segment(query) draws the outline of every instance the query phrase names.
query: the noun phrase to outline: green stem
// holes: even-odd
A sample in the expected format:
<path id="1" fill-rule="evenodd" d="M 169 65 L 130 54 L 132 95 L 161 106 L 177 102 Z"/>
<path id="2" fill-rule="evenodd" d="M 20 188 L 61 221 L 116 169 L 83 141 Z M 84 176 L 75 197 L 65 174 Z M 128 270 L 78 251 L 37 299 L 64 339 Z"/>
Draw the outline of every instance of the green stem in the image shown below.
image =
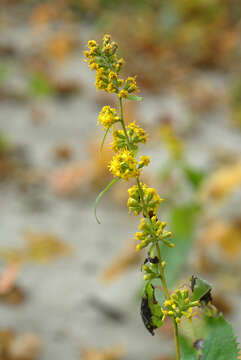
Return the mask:
<path id="1" fill-rule="evenodd" d="M 178 326 L 175 320 L 176 319 L 173 319 L 174 333 L 175 340 L 176 352 L 177 360 L 181 360 L 180 348 L 179 339 Z"/>
<path id="2" fill-rule="evenodd" d="M 123 111 L 122 98 L 119 98 L 120 112 L 120 120 L 124 133 L 126 137 L 128 148 L 131 152 L 131 147 L 129 138 L 127 132 L 126 127 L 124 121 L 123 115 Z"/>
<path id="3" fill-rule="evenodd" d="M 163 268 L 161 264 L 162 260 L 159 246 L 157 237 L 153 228 L 152 222 L 145 203 L 143 192 L 140 182 L 139 175 L 136 179 L 140 194 L 140 196 L 143 208 L 143 212 L 146 217 L 149 221 L 151 228 L 152 235 L 153 237 L 156 250 L 159 261 L 160 277 L 162 284 L 166 300 L 169 300 L 170 298 L 169 294 L 166 280 Z M 125 125 L 123 115 L 123 111 L 122 100 L 123 99 L 119 98 L 120 110 L 120 121 L 122 125 L 123 130 L 126 137 L 128 149 L 131 151 L 131 147 L 129 139 Z M 175 339 L 176 351 L 177 360 L 181 360 L 180 351 L 179 337 L 178 332 L 178 327 L 176 322 L 174 318 L 173 320 L 174 332 Z"/>

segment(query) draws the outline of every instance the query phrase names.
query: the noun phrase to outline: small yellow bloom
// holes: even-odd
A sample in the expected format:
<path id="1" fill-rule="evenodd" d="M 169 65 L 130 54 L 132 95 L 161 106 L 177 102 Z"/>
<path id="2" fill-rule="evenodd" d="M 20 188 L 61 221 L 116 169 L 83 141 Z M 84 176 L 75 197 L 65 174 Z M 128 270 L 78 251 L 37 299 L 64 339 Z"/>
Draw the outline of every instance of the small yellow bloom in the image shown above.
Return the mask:
<path id="1" fill-rule="evenodd" d="M 111 36 L 109 34 L 105 34 L 103 38 L 103 42 L 105 43 L 109 43 L 111 39 Z"/>
<path id="2" fill-rule="evenodd" d="M 103 127 L 107 129 L 108 128 L 112 126 L 118 121 L 119 121 L 119 117 L 117 115 L 117 111 L 109 106 L 104 106 L 101 111 L 98 118 L 98 123 L 101 123 Z"/>
<path id="3" fill-rule="evenodd" d="M 123 90 L 120 91 L 118 95 L 119 98 L 127 98 L 128 95 L 128 91 L 127 91 L 123 89 Z"/>
<path id="4" fill-rule="evenodd" d="M 136 251 L 140 251 L 141 249 L 141 245 L 139 244 L 137 245 L 136 246 Z"/>
<path id="5" fill-rule="evenodd" d="M 140 156 L 140 158 L 139 167 L 141 168 L 145 166 L 148 166 L 150 162 L 150 156 L 148 156 L 142 155 L 144 156 Z"/>
<path id="6" fill-rule="evenodd" d="M 98 46 L 97 45 L 96 41 L 94 40 L 89 40 L 88 43 L 88 47 L 90 48 Z"/>
<path id="7" fill-rule="evenodd" d="M 139 176 L 139 171 L 137 168 L 137 161 L 130 150 L 123 150 L 116 154 L 113 158 L 111 162 L 110 161 L 109 169 L 115 177 L 119 177 L 125 180 L 127 180 L 132 177 L 136 177 Z"/>

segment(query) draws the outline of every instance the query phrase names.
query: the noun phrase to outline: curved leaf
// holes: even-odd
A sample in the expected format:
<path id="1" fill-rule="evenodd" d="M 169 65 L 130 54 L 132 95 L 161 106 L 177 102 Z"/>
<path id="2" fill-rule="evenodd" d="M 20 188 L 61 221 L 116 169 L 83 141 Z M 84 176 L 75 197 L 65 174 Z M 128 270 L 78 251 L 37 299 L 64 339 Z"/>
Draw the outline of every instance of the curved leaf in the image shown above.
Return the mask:
<path id="1" fill-rule="evenodd" d="M 98 223 L 99 224 L 100 224 L 100 220 L 98 218 L 96 213 L 97 209 L 97 206 L 100 200 L 106 191 L 107 192 L 118 180 L 119 182 L 120 178 L 114 178 L 106 187 L 98 196 L 95 201 L 94 211 L 95 217 Z"/>
<path id="2" fill-rule="evenodd" d="M 105 142 L 106 137 L 110 129 L 110 127 L 108 127 L 106 131 L 102 140 L 100 148 L 100 151 L 101 153 Z"/>

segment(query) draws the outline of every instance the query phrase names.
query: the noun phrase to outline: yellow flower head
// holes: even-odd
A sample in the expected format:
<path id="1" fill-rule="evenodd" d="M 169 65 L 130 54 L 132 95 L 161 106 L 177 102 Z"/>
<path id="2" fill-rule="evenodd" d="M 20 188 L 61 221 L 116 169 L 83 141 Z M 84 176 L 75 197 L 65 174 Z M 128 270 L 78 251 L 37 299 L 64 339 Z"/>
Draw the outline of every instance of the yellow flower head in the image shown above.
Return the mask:
<path id="1" fill-rule="evenodd" d="M 119 177 L 125 180 L 127 180 L 132 177 L 135 177 L 139 175 L 139 171 L 137 168 L 137 161 L 130 150 L 123 150 L 116 154 L 113 158 L 111 162 L 110 161 L 109 169 L 115 177 Z"/>
<path id="2" fill-rule="evenodd" d="M 140 183 L 142 190 L 144 200 L 148 214 L 150 214 L 154 215 L 157 213 L 159 206 L 163 199 L 161 199 L 157 192 L 154 188 L 149 188 L 144 184 Z M 129 199 L 128 200 L 127 205 L 129 209 L 129 212 L 134 212 L 135 215 L 139 215 L 143 210 L 143 205 L 141 200 L 140 191 L 138 187 L 139 186 L 133 185 L 128 191 L 129 195 Z M 157 232 L 157 236 L 162 235 L 163 231 L 162 231 L 166 224 L 165 222 L 161 222 L 158 227 Z"/>
<path id="3" fill-rule="evenodd" d="M 129 135 L 133 138 L 133 142 L 138 143 L 146 143 L 147 139 L 147 133 L 140 127 L 134 122 L 133 122 L 128 125 L 129 133 Z"/>
<path id="4" fill-rule="evenodd" d="M 196 311 L 194 314 L 193 309 L 195 307 L 200 306 L 200 305 L 199 301 L 191 301 L 189 297 L 189 293 L 188 289 L 185 289 L 181 291 L 177 290 L 172 294 L 170 299 L 165 301 L 164 303 L 164 307 L 162 311 L 165 316 L 170 316 L 174 318 L 177 324 L 181 323 L 182 318 L 187 319 L 191 321 L 194 315 L 195 317 L 196 313 Z"/>
<path id="5" fill-rule="evenodd" d="M 121 98 L 127 98 L 129 94 L 127 90 L 123 89 L 119 92 L 118 97 Z"/>
<path id="6" fill-rule="evenodd" d="M 139 168 L 141 168 L 145 166 L 148 166 L 150 162 L 150 156 L 148 156 L 142 155 L 144 156 L 140 156 Z"/>
<path id="7" fill-rule="evenodd" d="M 117 130 L 113 132 L 113 142 L 111 144 L 111 148 L 116 152 L 120 151 L 118 150 L 128 149 L 128 146 L 125 135 L 123 130 Z"/>
<path id="8" fill-rule="evenodd" d="M 129 77 L 125 80 L 125 84 L 124 89 L 128 91 L 128 93 L 135 93 L 139 90 L 136 83 L 136 78 L 134 77 Z"/>
<path id="9" fill-rule="evenodd" d="M 96 70 L 96 81 L 95 83 L 97 90 L 103 90 L 110 93 L 118 93 L 119 98 L 127 98 L 129 94 L 134 93 L 138 90 L 136 83 L 135 77 L 128 77 L 125 81 L 119 77 L 119 72 L 123 67 L 125 62 L 124 62 L 123 58 L 118 58 L 117 54 L 118 46 L 117 42 L 111 41 L 110 35 L 106 34 L 103 38 L 102 45 L 100 45 L 94 40 L 89 40 L 88 45 L 89 50 L 84 52 L 84 56 L 85 56 L 91 70 Z"/>
<path id="10" fill-rule="evenodd" d="M 110 107 L 111 106 L 104 106 L 101 111 L 98 118 L 98 123 L 101 123 L 104 128 L 106 129 L 112 126 L 118 121 L 120 120 L 115 109 Z"/>

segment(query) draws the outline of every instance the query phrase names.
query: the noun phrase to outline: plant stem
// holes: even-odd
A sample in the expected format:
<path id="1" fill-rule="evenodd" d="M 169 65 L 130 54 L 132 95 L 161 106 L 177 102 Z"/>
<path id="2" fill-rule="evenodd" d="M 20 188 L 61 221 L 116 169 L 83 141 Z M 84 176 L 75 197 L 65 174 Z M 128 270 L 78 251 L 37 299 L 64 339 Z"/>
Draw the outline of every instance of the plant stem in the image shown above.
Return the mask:
<path id="1" fill-rule="evenodd" d="M 131 150 L 130 142 L 129 139 L 125 125 L 123 115 L 123 111 L 122 98 L 119 98 L 120 112 L 120 121 L 125 135 L 127 142 L 129 151 L 130 150 Z"/>
<path id="2" fill-rule="evenodd" d="M 179 337 L 178 326 L 174 318 L 173 320 L 174 332 L 175 340 L 176 352 L 177 360 L 181 360 L 180 347 L 179 341 Z"/>
<path id="3" fill-rule="evenodd" d="M 169 294 L 166 280 L 163 268 L 161 264 L 162 260 L 161 256 L 160 249 L 152 223 L 151 218 L 148 212 L 145 202 L 142 188 L 140 182 L 139 176 L 137 176 L 136 179 L 140 194 L 140 196 L 143 208 L 143 212 L 147 219 L 149 220 L 156 250 L 159 261 L 160 278 L 162 283 L 163 289 L 165 296 L 166 300 L 169 300 L 170 298 Z M 176 352 L 177 360 L 181 360 L 179 339 L 178 328 L 176 321 L 173 318 L 174 334 L 175 338 Z M 120 110 L 120 120 L 124 133 L 126 137 L 128 149 L 131 151 L 131 147 L 124 121 L 123 112 L 122 98 L 119 98 Z"/>

